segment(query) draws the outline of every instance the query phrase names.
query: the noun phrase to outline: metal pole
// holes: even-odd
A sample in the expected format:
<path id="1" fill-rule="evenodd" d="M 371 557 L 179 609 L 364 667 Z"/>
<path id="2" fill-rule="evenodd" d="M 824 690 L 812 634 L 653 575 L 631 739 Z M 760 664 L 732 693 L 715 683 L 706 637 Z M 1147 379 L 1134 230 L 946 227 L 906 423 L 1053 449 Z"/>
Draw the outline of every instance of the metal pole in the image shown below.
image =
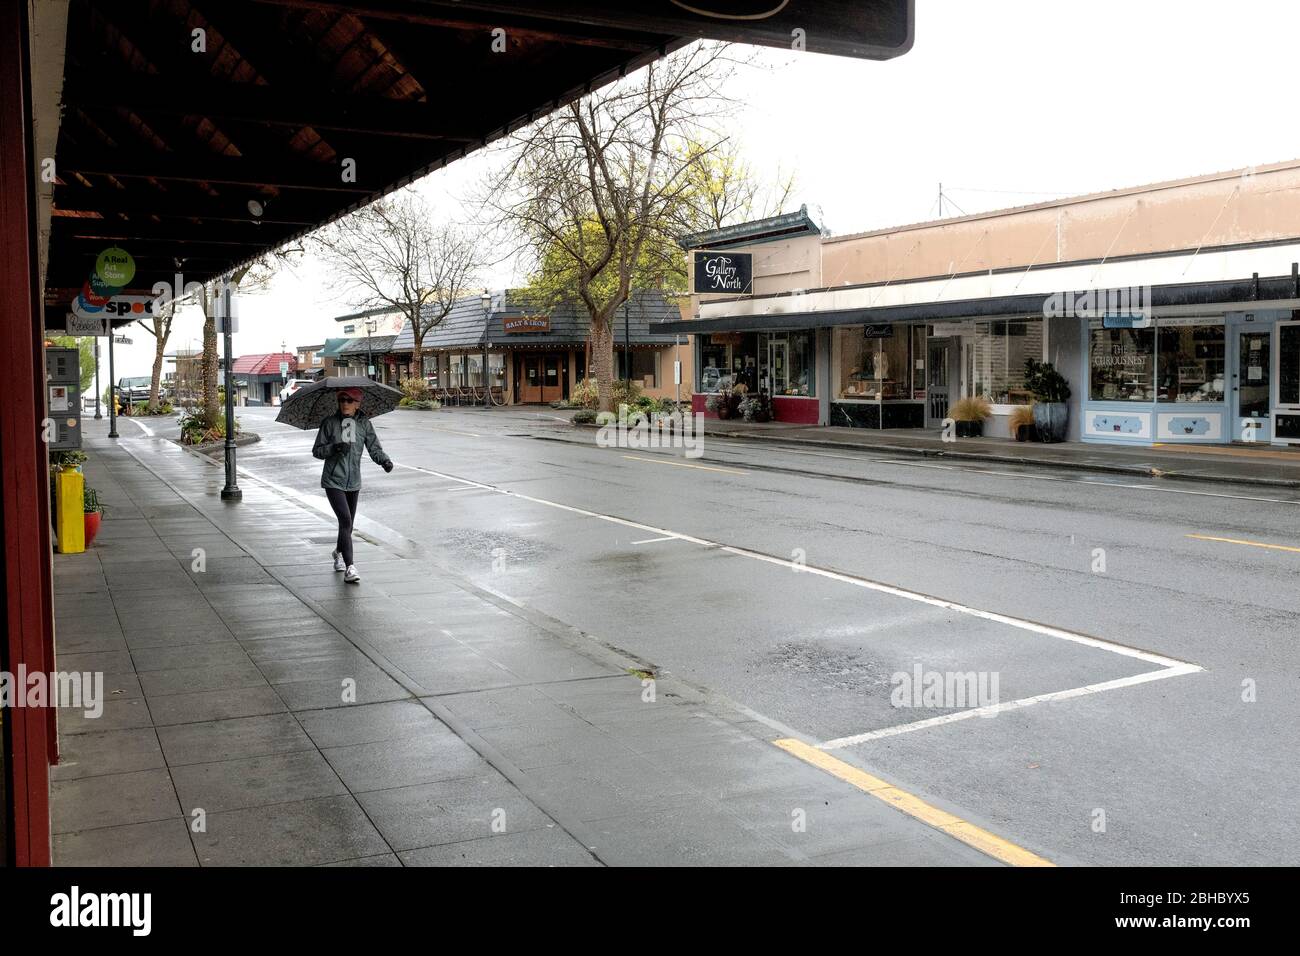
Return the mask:
<path id="1" fill-rule="evenodd" d="M 242 491 L 237 484 L 236 447 L 234 436 L 235 427 L 233 398 L 234 384 L 233 376 L 232 311 L 229 281 L 225 281 L 222 286 L 223 308 L 223 343 L 225 374 L 225 485 L 221 492 L 222 500 L 242 500 Z"/>
<path id="2" fill-rule="evenodd" d="M 680 336 L 675 334 L 675 363 L 676 367 L 674 376 L 676 384 L 676 408 L 680 410 L 680 383 L 681 376 L 680 371 L 681 367 L 680 362 Z"/>
<path id="3" fill-rule="evenodd" d="M 108 335 L 109 369 L 110 385 L 109 414 L 110 427 L 108 437 L 113 438 L 119 438 L 116 426 L 116 395 L 113 384 L 115 380 L 114 359 L 114 347 L 113 329 L 111 320 L 106 320 Z"/>
<path id="4" fill-rule="evenodd" d="M 367 319 L 366 323 L 367 337 L 367 368 L 366 373 L 368 378 L 372 376 L 371 370 L 373 366 L 371 348 L 371 328 L 370 323 Z"/>
<path id="5" fill-rule="evenodd" d="M 95 409 L 94 420 L 101 420 L 103 416 L 101 411 L 100 402 L 101 393 L 100 376 L 100 351 L 99 336 L 96 336 L 94 340 L 95 370 Z"/>
<path id="6" fill-rule="evenodd" d="M 624 379 L 630 383 L 631 377 L 630 346 L 630 303 L 626 299 L 624 304 L 625 322 L 625 341 L 624 364 Z"/>

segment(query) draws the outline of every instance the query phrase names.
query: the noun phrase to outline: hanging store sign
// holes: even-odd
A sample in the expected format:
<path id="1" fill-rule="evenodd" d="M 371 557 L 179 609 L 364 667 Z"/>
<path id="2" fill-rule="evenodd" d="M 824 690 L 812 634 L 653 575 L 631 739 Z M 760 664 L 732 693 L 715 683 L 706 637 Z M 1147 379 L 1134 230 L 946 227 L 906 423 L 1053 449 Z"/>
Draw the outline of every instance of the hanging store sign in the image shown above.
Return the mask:
<path id="1" fill-rule="evenodd" d="M 743 344 L 744 336 L 742 332 L 722 332 L 718 333 L 712 333 L 708 336 L 710 345 L 716 346 L 735 345 L 739 345 Z"/>
<path id="2" fill-rule="evenodd" d="M 748 253 L 721 252 L 706 250 L 696 250 L 693 254 L 693 294 L 704 294 L 752 295 L 753 273 L 753 255 Z"/>
<path id="3" fill-rule="evenodd" d="M 1102 323 L 1104 329 L 1126 329 L 1149 328 L 1151 324 L 1151 318 L 1149 314 L 1135 313 L 1108 313 L 1103 316 Z"/>
<path id="4" fill-rule="evenodd" d="M 520 316 L 509 318 L 503 318 L 503 328 L 505 332 L 510 334 L 525 333 L 548 333 L 551 329 L 550 316 Z"/>
<path id="5" fill-rule="evenodd" d="M 864 337 L 867 339 L 880 339 L 891 338 L 893 334 L 893 328 L 892 324 L 868 324 L 864 326 Z"/>

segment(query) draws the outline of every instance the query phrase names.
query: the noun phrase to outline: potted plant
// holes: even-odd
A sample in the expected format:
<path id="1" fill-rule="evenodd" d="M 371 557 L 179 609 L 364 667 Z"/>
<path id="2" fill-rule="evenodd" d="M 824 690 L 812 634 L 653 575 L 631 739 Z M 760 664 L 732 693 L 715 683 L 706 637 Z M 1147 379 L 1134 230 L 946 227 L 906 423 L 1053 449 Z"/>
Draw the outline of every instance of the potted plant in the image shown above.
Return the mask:
<path id="1" fill-rule="evenodd" d="M 1067 381 L 1050 363 L 1040 362 L 1028 357 L 1025 363 L 1025 386 L 1035 397 L 1033 412 L 1039 440 L 1046 442 L 1060 442 L 1065 440 L 1068 422 L 1068 400 L 1071 394 Z"/>
<path id="2" fill-rule="evenodd" d="M 983 422 L 991 415 L 991 406 L 988 400 L 982 396 L 974 396 L 961 399 L 951 406 L 950 415 L 956 426 L 956 437 L 961 438 L 981 437 L 983 433 Z"/>
<path id="3" fill-rule="evenodd" d="M 97 490 L 86 486 L 83 491 L 84 537 L 86 547 L 90 546 L 100 527 L 103 507 L 98 498 Z"/>
<path id="4" fill-rule="evenodd" d="M 706 401 L 706 409 L 714 414 L 720 419 L 727 419 L 733 417 L 746 391 L 746 387 L 742 384 L 733 385 L 731 377 L 725 377 L 720 380 L 717 392 L 710 394 Z"/>
<path id="5" fill-rule="evenodd" d="M 50 461 L 55 470 L 80 470 L 87 459 L 86 454 L 79 450 L 58 450 L 50 452 Z"/>
<path id="6" fill-rule="evenodd" d="M 739 403 L 738 410 L 745 421 L 750 422 L 769 422 L 772 418 L 771 401 L 765 392 L 760 391 L 756 394 L 744 397 Z"/>
<path id="7" fill-rule="evenodd" d="M 1016 405 L 1009 418 L 1009 430 L 1016 441 L 1021 442 L 1032 441 L 1036 439 L 1036 428 L 1033 409 L 1033 405 Z"/>

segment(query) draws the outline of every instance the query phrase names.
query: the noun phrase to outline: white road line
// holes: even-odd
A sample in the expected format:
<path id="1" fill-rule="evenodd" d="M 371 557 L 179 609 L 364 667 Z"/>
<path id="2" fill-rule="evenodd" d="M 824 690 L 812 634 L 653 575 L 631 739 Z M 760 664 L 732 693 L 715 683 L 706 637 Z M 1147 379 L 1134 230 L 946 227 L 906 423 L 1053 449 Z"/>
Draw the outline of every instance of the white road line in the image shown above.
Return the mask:
<path id="1" fill-rule="evenodd" d="M 732 546 L 667 529 L 523 494 L 506 489 L 417 466 L 400 464 L 398 466 L 530 502 L 692 543 L 813 575 L 1013 627 L 1025 631 L 1111 652 L 1164 667 L 1195 666 L 1183 661 L 1076 632 L 965 605 L 876 581 L 824 568 L 803 564 L 748 549 Z"/>
<path id="2" fill-rule="evenodd" d="M 1031 706 L 1038 703 L 1060 701 L 1202 671 L 1201 667 L 1190 663 L 1174 666 L 1101 683 L 980 707 L 855 735 L 833 739 L 818 745 L 819 749 L 826 750 L 840 749 L 870 741 L 976 717 L 991 717 L 999 713 Z"/>
<path id="3" fill-rule="evenodd" d="M 651 538 L 630 542 L 634 545 L 637 545 L 675 540 L 679 540 L 676 535 L 670 535 L 668 536 Z"/>

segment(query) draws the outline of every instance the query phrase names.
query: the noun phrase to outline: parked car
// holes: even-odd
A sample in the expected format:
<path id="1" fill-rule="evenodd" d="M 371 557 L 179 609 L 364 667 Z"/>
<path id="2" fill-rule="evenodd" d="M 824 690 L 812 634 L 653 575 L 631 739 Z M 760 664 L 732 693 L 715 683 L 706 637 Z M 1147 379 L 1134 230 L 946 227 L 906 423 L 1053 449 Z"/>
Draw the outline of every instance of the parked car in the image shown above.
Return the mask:
<path id="1" fill-rule="evenodd" d="M 128 412 L 136 402 L 148 402 L 152 380 L 150 376 L 120 377 L 114 390 L 123 411 Z"/>
<path id="2" fill-rule="evenodd" d="M 312 384 L 314 380 L 310 379 L 293 379 L 288 381 L 284 387 L 280 390 L 279 397 L 280 402 L 283 403 L 300 388 Z"/>

